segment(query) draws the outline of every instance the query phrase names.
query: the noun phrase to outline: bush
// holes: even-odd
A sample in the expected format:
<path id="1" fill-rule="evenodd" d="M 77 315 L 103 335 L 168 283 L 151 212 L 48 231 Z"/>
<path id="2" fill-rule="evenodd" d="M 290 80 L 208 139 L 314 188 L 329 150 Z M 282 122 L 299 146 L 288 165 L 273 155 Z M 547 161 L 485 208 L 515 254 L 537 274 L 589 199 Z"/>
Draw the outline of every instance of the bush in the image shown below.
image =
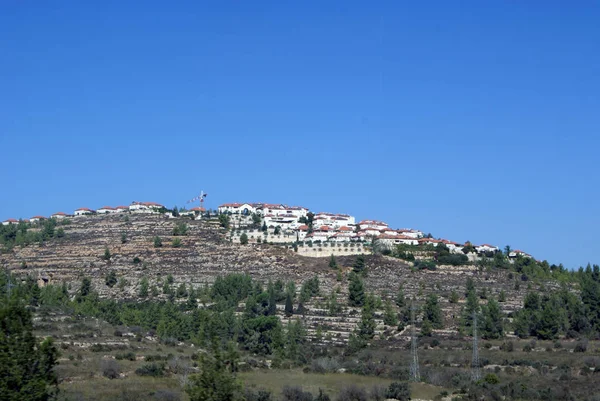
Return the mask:
<path id="1" fill-rule="evenodd" d="M 587 341 L 580 341 L 575 345 L 574 352 L 576 352 L 583 353 L 587 351 L 587 347 L 588 345 Z"/>
<path id="2" fill-rule="evenodd" d="M 262 389 L 260 389 L 256 392 L 249 388 L 245 388 L 244 400 L 247 401 L 271 401 L 273 400 L 272 395 L 269 391 Z"/>
<path id="3" fill-rule="evenodd" d="M 411 394 L 409 385 L 405 382 L 392 382 L 389 387 L 386 394 L 387 398 L 392 398 L 401 401 L 410 400 L 410 394 Z"/>
<path id="4" fill-rule="evenodd" d="M 103 376 L 108 378 L 109 379 L 114 379 L 119 377 L 121 370 L 119 364 L 114 360 L 105 360 L 103 361 L 102 362 L 102 370 Z"/>
<path id="5" fill-rule="evenodd" d="M 497 375 L 493 373 L 489 373 L 485 375 L 483 379 L 484 381 L 485 382 L 489 384 L 496 384 L 500 383 L 500 381 Z"/>
<path id="6" fill-rule="evenodd" d="M 136 257 L 133 258 L 133 264 L 137 264 L 141 263 L 141 259 L 140 258 L 136 256 Z"/>
<path id="7" fill-rule="evenodd" d="M 135 371 L 136 374 L 142 376 L 160 377 L 164 375 L 164 364 L 148 363 L 137 369 Z"/>
<path id="8" fill-rule="evenodd" d="M 282 391 L 282 401 L 313 401 L 313 395 L 309 392 L 304 392 L 301 387 L 297 386 L 285 386 Z"/>
<path id="9" fill-rule="evenodd" d="M 414 263 L 414 268 L 418 269 L 419 270 L 425 270 L 425 269 L 433 271 L 437 269 L 436 263 L 430 260 L 416 260 Z"/>
<path id="10" fill-rule="evenodd" d="M 366 391 L 362 388 L 352 385 L 347 387 L 342 388 L 338 396 L 337 401 L 368 401 L 368 397 Z"/>
<path id="11" fill-rule="evenodd" d="M 181 239 L 177 238 L 174 238 L 172 242 L 172 247 L 176 248 L 180 248 L 182 245 Z"/>
<path id="12" fill-rule="evenodd" d="M 181 400 L 181 396 L 177 393 L 171 390 L 159 390 L 155 392 L 154 396 L 154 400 L 159 401 L 179 401 Z"/>
<path id="13" fill-rule="evenodd" d="M 247 234 L 243 233 L 240 237 L 240 242 L 243 246 L 244 245 L 248 244 L 248 238 Z"/>
<path id="14" fill-rule="evenodd" d="M 115 355 L 115 359 L 118 360 L 123 360 L 123 359 L 131 361 L 135 361 L 136 359 L 136 354 L 130 351 L 131 352 L 123 353 L 125 354 L 119 353 L 118 353 Z"/>

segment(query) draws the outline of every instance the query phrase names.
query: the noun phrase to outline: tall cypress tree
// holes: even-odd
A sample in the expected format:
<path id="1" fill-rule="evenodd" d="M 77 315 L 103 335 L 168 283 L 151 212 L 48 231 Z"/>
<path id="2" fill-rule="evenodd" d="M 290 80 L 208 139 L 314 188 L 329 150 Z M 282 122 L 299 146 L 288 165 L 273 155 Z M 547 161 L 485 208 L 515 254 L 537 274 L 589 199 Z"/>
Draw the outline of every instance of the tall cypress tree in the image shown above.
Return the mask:
<path id="1" fill-rule="evenodd" d="M 362 281 L 358 275 L 354 272 L 351 272 L 349 276 L 349 306 L 363 306 L 365 301 L 364 286 Z"/>

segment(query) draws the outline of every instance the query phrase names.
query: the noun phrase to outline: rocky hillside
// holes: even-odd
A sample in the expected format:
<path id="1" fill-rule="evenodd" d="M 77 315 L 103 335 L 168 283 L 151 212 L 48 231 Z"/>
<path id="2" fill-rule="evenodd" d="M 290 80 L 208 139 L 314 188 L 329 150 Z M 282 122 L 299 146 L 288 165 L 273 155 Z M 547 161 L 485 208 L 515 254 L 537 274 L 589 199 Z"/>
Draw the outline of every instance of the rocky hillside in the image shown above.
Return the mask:
<path id="1" fill-rule="evenodd" d="M 302 282 L 316 275 L 320 278 L 322 296 L 308 305 L 307 322 L 309 327 L 334 327 L 340 339 L 345 339 L 360 315 L 351 308 L 345 308 L 341 316 L 328 316 L 324 308 L 325 298 L 332 290 L 338 288 L 338 301 L 344 305 L 347 298 L 347 280 L 328 267 L 328 258 L 310 258 L 299 256 L 289 249 L 273 245 L 261 244 L 240 245 L 229 243 L 224 231 L 205 222 L 181 218 L 170 219 L 160 215 L 120 214 L 77 218 L 63 226 L 66 236 L 45 243 L 15 248 L 11 253 L 0 255 L 0 266 L 19 275 L 30 275 L 40 280 L 40 284 L 68 282 L 75 291 L 84 276 L 90 277 L 95 288 L 101 296 L 117 299 L 130 299 L 136 296 L 140 281 L 144 277 L 159 288 L 166 276 L 172 275 L 176 285 L 183 283 L 197 287 L 213 281 L 219 275 L 244 272 L 261 281 L 281 279 L 285 282 L 294 280 L 299 288 Z M 441 267 L 434 271 L 413 271 L 409 265 L 396 258 L 379 256 L 367 256 L 368 275 L 365 280 L 367 288 L 384 298 L 394 297 L 401 283 L 407 297 L 416 296 L 420 301 L 431 292 L 437 293 L 448 322 L 456 321 L 461 307 L 466 279 L 472 277 L 479 291 L 484 289 L 490 295 L 496 296 L 503 290 L 508 300 L 501 305 L 506 313 L 520 306 L 528 284 L 517 281 L 506 271 L 478 272 L 474 266 L 454 267 Z M 110 288 L 105 285 L 105 277 L 113 269 L 124 284 Z M 347 256 L 336 260 L 345 274 L 349 271 L 356 257 Z M 173 229 L 182 221 L 189 227 L 186 236 L 173 237 Z M 449 303 L 449 296 L 454 289 L 462 297 L 457 303 Z M 155 248 L 154 239 L 159 236 L 163 245 Z M 174 238 L 181 239 L 181 247 L 172 246 Z M 105 259 L 106 248 L 111 258 Z M 381 322 L 379 329 L 384 330 Z"/>

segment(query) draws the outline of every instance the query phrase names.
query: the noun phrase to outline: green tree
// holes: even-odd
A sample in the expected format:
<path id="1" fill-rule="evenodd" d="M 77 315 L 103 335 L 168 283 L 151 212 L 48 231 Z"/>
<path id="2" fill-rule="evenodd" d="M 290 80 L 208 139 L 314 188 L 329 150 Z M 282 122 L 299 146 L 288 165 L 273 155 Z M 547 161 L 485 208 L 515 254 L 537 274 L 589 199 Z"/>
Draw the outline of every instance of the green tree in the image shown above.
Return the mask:
<path id="1" fill-rule="evenodd" d="M 111 254 L 107 246 L 104 251 L 103 259 L 107 261 L 109 261 L 110 260 L 112 255 Z"/>
<path id="2" fill-rule="evenodd" d="M 172 247 L 175 248 L 180 248 L 182 246 L 182 242 L 180 238 L 174 238 L 172 241 Z"/>
<path id="3" fill-rule="evenodd" d="M 82 283 L 80 288 L 79 295 L 82 299 L 83 298 L 87 296 L 91 293 L 91 282 L 90 278 L 86 277 L 82 278 Z"/>
<path id="4" fill-rule="evenodd" d="M 189 383 L 186 387 L 186 391 L 191 401 L 238 401 L 243 399 L 241 393 L 241 386 L 237 381 L 234 375 L 228 370 L 225 362 L 217 345 L 213 345 L 213 355 L 199 354 L 199 365 L 200 373 L 189 376 Z M 212 342 L 217 343 L 217 339 Z"/>
<path id="5" fill-rule="evenodd" d="M 334 255 L 332 253 L 329 260 L 329 268 L 336 269 L 338 267 L 336 259 Z"/>
<path id="6" fill-rule="evenodd" d="M 454 304 L 458 303 L 459 299 L 459 297 L 458 293 L 454 290 L 453 289 L 449 297 L 449 302 Z"/>
<path id="7" fill-rule="evenodd" d="M 246 233 L 242 233 L 240 237 L 240 244 L 244 245 L 248 244 L 248 237 Z"/>
<path id="8" fill-rule="evenodd" d="M 162 247 L 162 241 L 160 237 L 159 236 L 155 236 L 153 241 L 154 245 L 155 248 Z"/>
<path id="9" fill-rule="evenodd" d="M 486 339 L 497 339 L 503 337 L 504 333 L 503 322 L 503 316 L 499 305 L 497 301 L 492 298 L 488 302 L 486 306 L 482 308 L 483 320 L 482 328 L 481 329 L 482 337 Z"/>
<path id="10" fill-rule="evenodd" d="M 141 297 L 146 297 L 148 296 L 149 284 L 148 279 L 145 277 L 143 277 L 140 282 L 139 295 Z"/>
<path id="11" fill-rule="evenodd" d="M 367 272 L 365 259 L 364 255 L 359 255 L 356 259 L 353 265 L 353 272 L 357 274 L 362 276 L 366 276 Z"/>
<path id="12" fill-rule="evenodd" d="M 113 286 L 117 284 L 118 280 L 116 274 L 114 270 L 112 270 L 106 275 L 105 279 L 105 283 L 108 287 L 112 288 Z"/>
<path id="13" fill-rule="evenodd" d="M 385 325 L 390 326 L 396 326 L 398 323 L 397 313 L 393 310 L 392 303 L 388 300 L 386 300 L 384 307 L 384 313 L 383 320 Z"/>
<path id="14" fill-rule="evenodd" d="M 0 306 L 0 399 L 11 401 L 46 401 L 54 398 L 58 391 L 58 380 L 53 368 L 57 365 L 58 352 L 51 337 L 39 344 L 33 335 L 31 313 L 17 301 L 11 301 L 10 303 Z"/>
<path id="15" fill-rule="evenodd" d="M 424 308 L 424 319 L 431 323 L 432 328 L 439 329 L 443 328 L 443 320 L 441 308 L 440 308 L 437 295 L 433 293 L 428 295 Z"/>
<path id="16" fill-rule="evenodd" d="M 121 235 L 121 243 L 124 244 L 127 242 L 127 236 L 125 232 L 122 232 Z"/>
<path id="17" fill-rule="evenodd" d="M 228 215 L 226 214 L 220 214 L 218 217 L 219 223 L 222 228 L 228 229 L 230 226 L 230 219 Z"/>
<path id="18" fill-rule="evenodd" d="M 403 287 L 402 283 L 399 287 L 398 292 L 396 296 L 395 302 L 396 304 L 399 308 L 403 308 L 406 304 L 405 296 L 403 288 Z"/>
<path id="19" fill-rule="evenodd" d="M 360 277 L 354 272 L 349 273 L 349 305 L 352 306 L 359 306 L 359 307 L 364 305 L 365 298 L 364 287 L 363 283 Z"/>
<path id="20" fill-rule="evenodd" d="M 373 338 L 375 333 L 376 323 L 374 317 L 375 303 L 375 299 L 373 294 L 368 294 L 365 298 L 362 310 L 361 316 L 361 320 L 358 325 L 358 335 L 364 340 L 369 340 Z"/>
<path id="21" fill-rule="evenodd" d="M 288 317 L 292 316 L 293 314 L 293 302 L 291 294 L 288 292 L 286 296 L 285 309 L 285 316 Z"/>

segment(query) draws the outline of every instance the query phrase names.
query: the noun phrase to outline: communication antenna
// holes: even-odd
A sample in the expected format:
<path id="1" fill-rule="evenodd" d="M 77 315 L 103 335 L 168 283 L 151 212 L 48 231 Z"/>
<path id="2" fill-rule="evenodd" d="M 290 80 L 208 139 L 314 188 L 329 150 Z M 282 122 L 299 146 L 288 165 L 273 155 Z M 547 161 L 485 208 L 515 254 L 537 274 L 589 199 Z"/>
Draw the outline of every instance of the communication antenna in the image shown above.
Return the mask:
<path id="1" fill-rule="evenodd" d="M 421 378 L 420 377 L 418 357 L 417 346 L 417 338 L 415 330 L 415 312 L 414 299 L 411 303 L 411 354 L 410 377 L 411 381 L 416 382 L 420 382 Z"/>
<path id="2" fill-rule="evenodd" d="M 480 365 L 478 349 L 477 324 L 477 314 L 475 310 L 473 313 L 473 348 L 471 372 L 471 379 L 475 382 L 481 379 Z"/>
<path id="3" fill-rule="evenodd" d="M 201 202 L 200 203 L 200 211 L 203 212 L 205 211 L 204 206 L 204 198 L 208 195 L 202 191 L 201 191 L 200 195 L 199 195 L 188 201 L 187 202 L 188 204 L 197 201 Z"/>

